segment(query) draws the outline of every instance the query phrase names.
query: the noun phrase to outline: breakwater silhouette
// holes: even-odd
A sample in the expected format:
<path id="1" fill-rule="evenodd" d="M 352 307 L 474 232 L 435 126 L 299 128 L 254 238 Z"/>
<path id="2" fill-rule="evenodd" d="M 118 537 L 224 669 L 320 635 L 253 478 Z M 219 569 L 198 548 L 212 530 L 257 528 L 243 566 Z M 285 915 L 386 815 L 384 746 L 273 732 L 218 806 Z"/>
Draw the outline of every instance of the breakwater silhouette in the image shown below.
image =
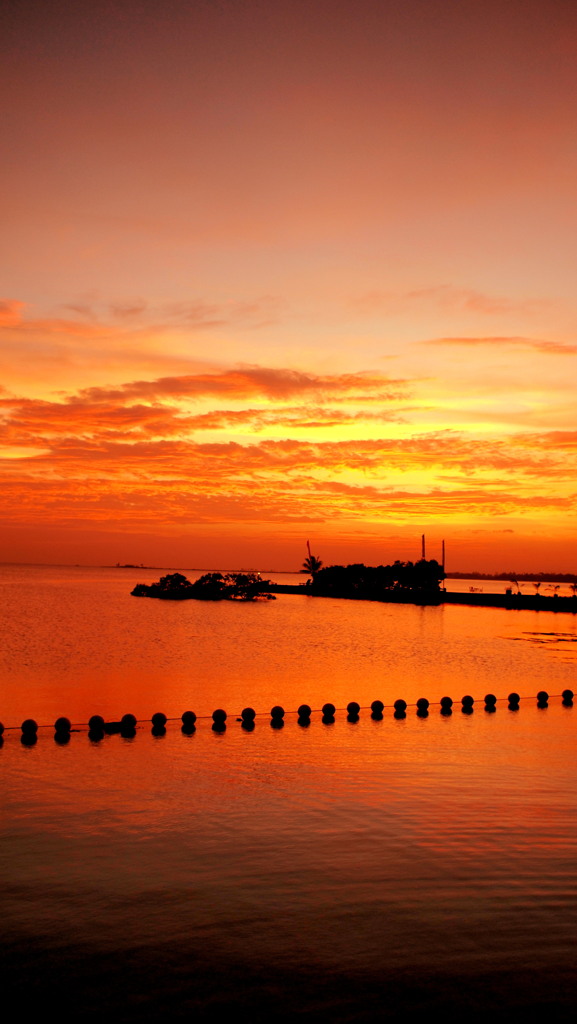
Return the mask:
<path id="1" fill-rule="evenodd" d="M 386 603 L 406 603 L 427 606 L 436 606 L 444 604 L 456 604 L 477 607 L 492 607 L 516 610 L 554 611 L 577 614 L 577 596 L 566 597 L 555 595 L 504 593 L 506 594 L 476 592 L 422 591 L 396 590 L 384 591 L 380 596 L 361 594 L 346 593 L 341 594 L 337 593 L 324 594 L 315 591 L 305 584 L 299 585 L 271 584 L 268 591 L 273 594 L 292 594 L 314 597 L 329 597 L 353 600 L 368 600 Z"/>

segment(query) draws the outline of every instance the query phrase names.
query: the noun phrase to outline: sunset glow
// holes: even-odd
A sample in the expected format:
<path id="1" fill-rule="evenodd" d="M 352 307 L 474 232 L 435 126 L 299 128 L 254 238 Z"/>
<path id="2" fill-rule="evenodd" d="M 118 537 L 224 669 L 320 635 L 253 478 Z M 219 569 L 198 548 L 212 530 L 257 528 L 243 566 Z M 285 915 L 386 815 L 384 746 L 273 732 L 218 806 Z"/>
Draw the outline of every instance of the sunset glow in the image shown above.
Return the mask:
<path id="1" fill-rule="evenodd" d="M 283 0 L 271 5 L 250 0 L 120 0 L 34 2 L 4 5 L 2 89 L 8 156 L 1 171 L 4 202 L 0 315 L 0 502 L 3 524 L 0 560 L 298 569 L 308 541 L 325 563 L 417 558 L 423 532 L 432 558 L 447 544 L 448 570 L 577 571 L 576 486 L 577 299 L 574 286 L 577 230 L 575 132 L 577 9 L 563 0 L 404 0 Z"/>

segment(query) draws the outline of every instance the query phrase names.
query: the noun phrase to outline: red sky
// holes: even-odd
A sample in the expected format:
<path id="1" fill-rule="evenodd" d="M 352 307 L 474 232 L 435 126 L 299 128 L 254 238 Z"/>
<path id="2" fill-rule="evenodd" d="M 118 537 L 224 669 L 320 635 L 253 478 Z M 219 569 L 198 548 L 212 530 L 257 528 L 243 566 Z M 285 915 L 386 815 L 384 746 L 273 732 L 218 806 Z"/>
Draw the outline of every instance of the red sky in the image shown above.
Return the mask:
<path id="1" fill-rule="evenodd" d="M 325 562 L 418 558 L 423 531 L 432 557 L 447 541 L 448 569 L 577 570 L 576 492 L 577 266 L 576 5 L 568 0 L 215 0 L 5 1 L 2 9 L 3 221 L 0 287 L 0 460 L 2 521 L 0 560 L 299 568 L 307 540 Z"/>

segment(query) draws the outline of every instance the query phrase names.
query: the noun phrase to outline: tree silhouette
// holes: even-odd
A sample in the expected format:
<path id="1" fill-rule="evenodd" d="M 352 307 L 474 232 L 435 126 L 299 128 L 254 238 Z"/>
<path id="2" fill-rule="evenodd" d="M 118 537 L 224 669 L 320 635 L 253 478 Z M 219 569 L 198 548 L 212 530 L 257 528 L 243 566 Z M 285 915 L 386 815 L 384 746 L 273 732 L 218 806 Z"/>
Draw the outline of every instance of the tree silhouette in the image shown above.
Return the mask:
<path id="1" fill-rule="evenodd" d="M 320 570 L 323 564 L 321 559 L 311 554 L 310 545 L 309 541 L 307 539 L 307 545 L 308 555 L 303 564 L 303 570 L 309 573 L 314 577 L 316 573 Z"/>
<path id="2" fill-rule="evenodd" d="M 393 565 L 373 567 L 358 563 L 346 566 L 334 565 L 319 569 L 312 578 L 311 593 L 332 596 L 378 600 L 383 598 L 386 593 L 420 592 L 424 596 L 438 593 L 440 581 L 444 578 L 444 571 L 436 560 L 421 560 L 417 563 L 396 561 Z"/>
<path id="3" fill-rule="evenodd" d="M 131 593 L 135 596 L 144 596 L 170 600 L 196 599 L 208 601 L 233 600 L 242 601 L 251 601 L 261 599 L 271 600 L 275 598 L 269 592 L 269 581 L 263 580 L 258 573 L 232 573 L 223 575 L 219 572 L 211 572 L 201 576 L 193 583 L 180 573 L 169 574 L 163 577 L 156 583 L 149 585 L 138 583 Z"/>

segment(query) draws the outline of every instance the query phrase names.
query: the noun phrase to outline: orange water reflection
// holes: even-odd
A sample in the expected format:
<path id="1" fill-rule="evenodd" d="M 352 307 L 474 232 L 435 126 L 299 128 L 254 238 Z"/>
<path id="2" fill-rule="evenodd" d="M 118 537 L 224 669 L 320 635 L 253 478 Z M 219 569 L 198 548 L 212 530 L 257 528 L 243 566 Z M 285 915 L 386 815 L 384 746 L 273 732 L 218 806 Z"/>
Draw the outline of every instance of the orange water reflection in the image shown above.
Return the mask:
<path id="1" fill-rule="evenodd" d="M 124 574 L 79 570 L 76 577 L 64 570 L 47 579 L 37 572 L 4 587 L 1 614 L 5 642 L 0 654 L 3 689 L 2 718 L 6 724 L 17 724 L 29 715 L 48 725 L 60 714 L 84 723 L 93 712 L 114 719 L 129 711 L 144 719 L 160 709 L 171 718 L 190 708 L 201 716 L 220 706 L 236 714 L 247 704 L 264 713 L 277 703 L 292 711 L 305 702 L 316 708 L 330 700 L 340 709 L 353 699 L 366 706 L 377 698 L 390 705 L 399 696 L 412 703 L 422 695 L 435 702 L 446 692 L 456 700 L 467 692 L 479 699 L 490 690 L 501 698 L 513 690 L 532 697 L 541 687 L 555 694 L 574 684 L 577 625 L 574 615 L 451 606 L 430 608 L 284 596 L 266 605 L 249 605 L 161 602 L 131 597 Z"/>
<path id="2" fill-rule="evenodd" d="M 532 998 L 551 999 L 551 979 L 561 984 L 561 1006 L 577 998 L 572 952 L 577 931 L 577 794 L 574 788 L 576 711 L 554 700 L 545 711 L 528 704 L 516 712 L 439 715 L 374 721 L 365 713 L 355 725 L 340 716 L 329 726 L 314 718 L 307 729 L 290 720 L 278 731 L 262 720 L 251 733 L 234 721 L 219 735 L 205 721 L 188 737 L 173 723 L 159 739 L 143 726 L 130 741 L 114 735 L 92 744 L 85 733 L 73 734 L 68 745 L 58 746 L 47 733 L 28 749 L 12 734 L 1 749 L 5 811 L 0 857 L 5 884 L 2 899 L 4 941 L 17 945 L 16 978 L 25 978 L 31 942 L 36 944 L 36 967 L 48 987 L 76 947 L 99 974 L 102 991 L 111 992 L 122 1008 L 129 997 L 157 1012 L 175 984 L 186 1004 L 206 1014 L 217 996 L 231 1005 L 246 995 L 234 980 L 240 970 L 257 1008 L 269 991 L 260 970 L 271 972 L 290 1014 L 303 1006 L 324 1019 L 350 1019 L 368 999 L 367 1019 L 378 1019 L 380 1001 L 386 994 L 392 1014 L 444 1005 L 449 997 L 461 1012 L 469 1001 L 485 1012 L 495 1003 L 512 1010 L 530 1008 Z M 80 964 L 66 975 L 73 994 L 82 996 L 87 984 Z M 348 977 L 351 990 L 339 992 L 337 977 Z M 123 965 L 122 980 L 112 962 Z"/>

